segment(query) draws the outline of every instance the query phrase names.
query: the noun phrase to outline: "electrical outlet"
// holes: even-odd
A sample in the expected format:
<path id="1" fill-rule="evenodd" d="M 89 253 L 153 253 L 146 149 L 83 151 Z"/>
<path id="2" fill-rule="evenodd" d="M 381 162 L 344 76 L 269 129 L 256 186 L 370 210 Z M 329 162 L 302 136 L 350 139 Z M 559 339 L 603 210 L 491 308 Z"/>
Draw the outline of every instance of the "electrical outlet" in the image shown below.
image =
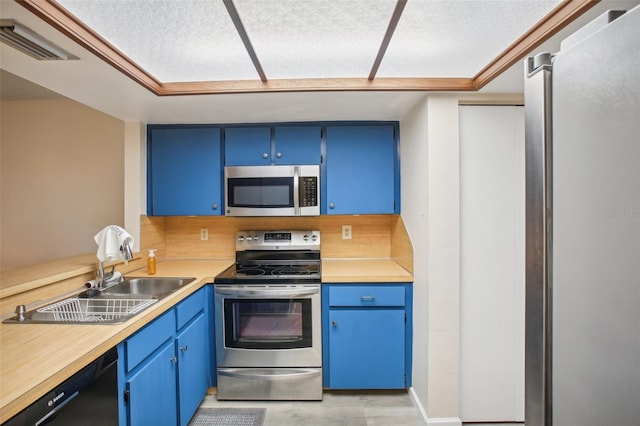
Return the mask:
<path id="1" fill-rule="evenodd" d="M 342 225 L 342 239 L 344 240 L 348 240 L 352 239 L 352 229 L 351 225 Z"/>
<path id="2" fill-rule="evenodd" d="M 205 241 L 208 240 L 208 229 L 206 228 L 202 228 L 200 231 L 200 237 L 201 241 Z"/>

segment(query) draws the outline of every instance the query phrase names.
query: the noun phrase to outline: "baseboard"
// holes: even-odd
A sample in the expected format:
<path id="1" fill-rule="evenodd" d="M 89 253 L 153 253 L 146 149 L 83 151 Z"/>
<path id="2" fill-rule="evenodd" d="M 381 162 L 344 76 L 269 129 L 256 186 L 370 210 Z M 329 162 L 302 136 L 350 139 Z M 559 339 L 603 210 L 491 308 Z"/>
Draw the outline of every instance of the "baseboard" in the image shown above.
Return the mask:
<path id="1" fill-rule="evenodd" d="M 422 404 L 418 398 L 415 392 L 413 387 L 412 387 L 410 388 L 409 389 L 409 394 L 413 402 L 418 409 L 422 418 L 422 419 L 425 423 L 428 422 L 428 418 L 425 410 Z"/>
<path id="2" fill-rule="evenodd" d="M 462 422 L 460 418 L 430 418 L 428 419 L 427 420 L 427 425 L 432 426 L 430 425 L 453 426 L 462 426 Z"/>
<path id="3" fill-rule="evenodd" d="M 413 386 L 409 390 L 409 394 L 413 402 L 418 409 L 423 420 L 427 425 L 454 426 L 462 426 L 462 422 L 460 418 L 429 418 L 424 407 L 414 391 Z"/>

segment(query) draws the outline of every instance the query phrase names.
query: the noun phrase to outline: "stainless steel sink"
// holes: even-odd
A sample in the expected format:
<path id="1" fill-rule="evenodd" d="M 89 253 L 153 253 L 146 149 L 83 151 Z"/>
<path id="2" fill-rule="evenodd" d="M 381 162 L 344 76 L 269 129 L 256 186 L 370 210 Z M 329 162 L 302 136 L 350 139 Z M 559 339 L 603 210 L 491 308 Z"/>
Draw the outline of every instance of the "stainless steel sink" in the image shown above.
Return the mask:
<path id="1" fill-rule="evenodd" d="M 32 324 L 37 323 L 94 324 L 112 324 L 124 322 L 158 301 L 195 280 L 193 277 L 144 277 L 140 278 L 130 278 L 112 286 L 103 291 L 91 290 L 82 293 L 77 297 L 73 297 L 24 313 L 24 306 L 21 313 L 4 321 L 6 323 Z"/>
<path id="2" fill-rule="evenodd" d="M 90 324 L 112 324 L 124 322 L 158 301 L 158 298 L 124 297 L 111 298 L 101 295 L 91 298 L 72 297 L 26 313 L 22 321 L 14 317 L 4 321 L 8 323 L 22 323 L 26 324 L 43 323 Z"/>
<path id="3" fill-rule="evenodd" d="M 107 297 L 111 295 L 142 295 L 160 299 L 167 296 L 182 287 L 194 281 L 194 277 L 144 277 L 140 278 L 129 278 L 109 288 L 102 293 Z"/>

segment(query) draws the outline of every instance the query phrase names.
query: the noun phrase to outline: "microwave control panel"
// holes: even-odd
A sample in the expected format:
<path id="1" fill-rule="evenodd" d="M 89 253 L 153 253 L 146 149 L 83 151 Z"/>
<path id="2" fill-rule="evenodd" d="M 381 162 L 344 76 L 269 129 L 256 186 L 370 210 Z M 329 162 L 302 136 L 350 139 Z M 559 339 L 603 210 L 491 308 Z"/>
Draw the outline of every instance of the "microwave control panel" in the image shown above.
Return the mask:
<path id="1" fill-rule="evenodd" d="M 299 199 L 300 207 L 307 207 L 318 206 L 318 186 L 317 177 L 307 177 L 301 176 L 299 183 Z"/>

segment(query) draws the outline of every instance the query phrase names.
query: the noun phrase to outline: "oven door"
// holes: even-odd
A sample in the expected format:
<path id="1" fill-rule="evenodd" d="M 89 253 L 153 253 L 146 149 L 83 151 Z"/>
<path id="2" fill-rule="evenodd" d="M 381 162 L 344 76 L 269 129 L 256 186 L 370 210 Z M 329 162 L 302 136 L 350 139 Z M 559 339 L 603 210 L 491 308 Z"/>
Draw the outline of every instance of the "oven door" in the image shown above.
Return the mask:
<path id="1" fill-rule="evenodd" d="M 215 319 L 217 367 L 320 367 L 322 363 L 321 338 L 321 321 L 320 284 L 308 284 L 293 285 L 279 284 L 257 285 L 231 285 L 215 284 Z"/>

